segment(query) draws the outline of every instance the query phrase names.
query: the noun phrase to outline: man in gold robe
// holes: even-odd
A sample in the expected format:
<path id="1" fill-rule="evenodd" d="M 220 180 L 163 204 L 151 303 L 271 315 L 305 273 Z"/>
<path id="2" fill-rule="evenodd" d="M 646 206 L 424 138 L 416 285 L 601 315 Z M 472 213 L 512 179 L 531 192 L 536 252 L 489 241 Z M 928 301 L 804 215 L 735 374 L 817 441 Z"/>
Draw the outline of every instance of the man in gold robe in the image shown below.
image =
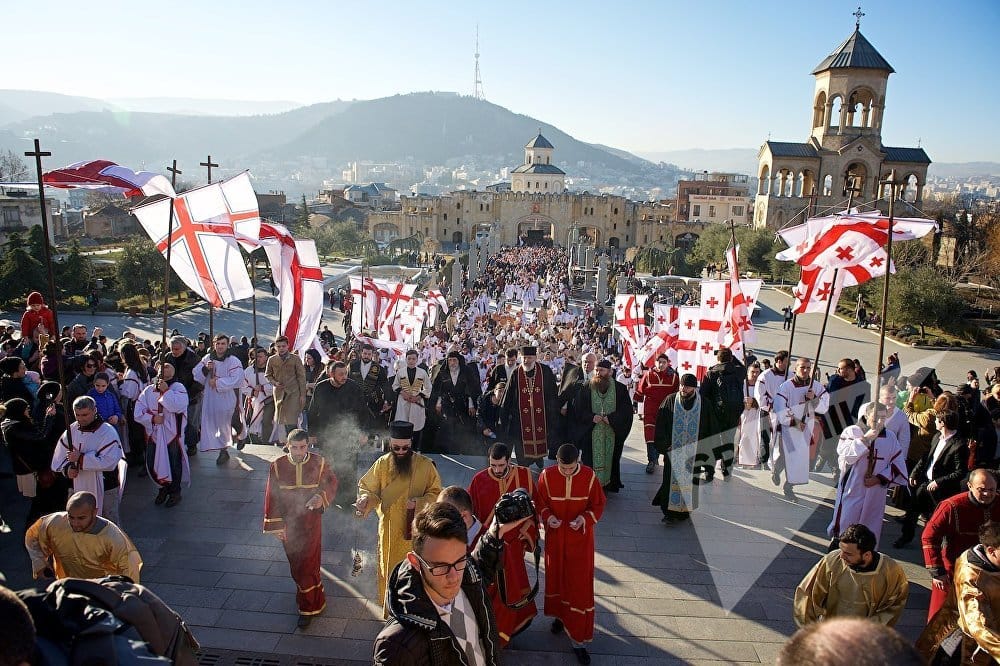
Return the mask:
<path id="1" fill-rule="evenodd" d="M 908 598 L 908 582 L 902 567 L 889 557 L 875 550 L 876 538 L 870 529 L 861 524 L 854 524 L 847 527 L 839 538 L 839 549 L 826 554 L 802 580 L 796 589 L 794 599 L 794 619 L 798 627 L 833 617 L 864 617 L 891 627 L 898 621 Z"/>
<path id="2" fill-rule="evenodd" d="M 127 535 L 113 523 L 97 515 L 97 499 L 91 492 L 81 491 L 72 495 L 67 502 L 66 511 L 49 514 L 38 519 L 26 532 L 25 545 L 31 559 L 33 578 L 99 578 L 109 575 L 122 575 L 139 584 L 142 559 Z"/>
<path id="3" fill-rule="evenodd" d="M 413 517 L 427 504 L 435 502 L 442 487 L 440 476 L 433 462 L 428 458 L 412 450 L 413 424 L 403 421 L 393 421 L 390 425 L 390 452 L 380 457 L 358 483 L 359 497 L 356 506 L 356 516 L 365 517 L 374 509 L 379 518 L 378 569 L 378 583 L 380 599 L 385 603 L 386 581 L 389 574 L 411 549 Z"/>

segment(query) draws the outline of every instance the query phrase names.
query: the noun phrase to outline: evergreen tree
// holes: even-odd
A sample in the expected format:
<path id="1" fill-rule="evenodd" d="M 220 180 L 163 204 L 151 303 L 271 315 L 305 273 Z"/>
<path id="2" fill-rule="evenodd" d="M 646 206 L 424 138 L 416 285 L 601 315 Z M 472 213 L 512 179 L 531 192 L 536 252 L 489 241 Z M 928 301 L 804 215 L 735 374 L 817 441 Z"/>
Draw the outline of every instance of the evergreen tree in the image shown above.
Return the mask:
<path id="1" fill-rule="evenodd" d="M 305 194 L 303 193 L 302 197 L 301 208 L 299 212 L 297 223 L 299 230 L 305 230 L 309 229 L 309 212 Z"/>
<path id="2" fill-rule="evenodd" d="M 43 263 L 31 255 L 29 247 L 19 233 L 13 232 L 8 238 L 3 259 L 0 263 L 0 301 L 8 303 L 24 300 L 31 291 L 39 290 L 45 293 L 47 280 Z"/>
<path id="3" fill-rule="evenodd" d="M 93 274 L 93 265 L 89 257 L 82 254 L 78 240 L 74 239 L 71 244 L 69 252 L 60 267 L 59 273 L 59 280 L 65 291 L 72 295 L 80 295 L 88 293 L 92 286 Z"/>
<path id="4" fill-rule="evenodd" d="M 147 238 L 136 238 L 126 242 L 116 268 L 118 281 L 123 291 L 133 294 L 143 293 L 147 295 L 149 308 L 154 308 L 153 298 L 155 290 L 162 294 L 164 271 L 164 259 L 151 240 Z M 174 282 L 175 278 L 172 275 L 172 285 L 175 289 L 179 283 Z"/>

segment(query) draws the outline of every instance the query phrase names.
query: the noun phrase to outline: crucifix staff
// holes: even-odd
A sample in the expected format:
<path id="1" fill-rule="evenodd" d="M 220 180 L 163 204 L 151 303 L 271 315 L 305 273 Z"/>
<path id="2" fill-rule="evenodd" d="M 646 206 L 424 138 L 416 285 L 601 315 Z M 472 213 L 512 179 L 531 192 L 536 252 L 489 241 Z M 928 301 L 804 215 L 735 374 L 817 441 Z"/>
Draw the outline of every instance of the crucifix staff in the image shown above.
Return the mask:
<path id="1" fill-rule="evenodd" d="M 169 204 L 168 231 L 166 239 L 167 246 L 166 255 L 166 262 L 164 282 L 164 292 L 163 315 L 162 334 L 161 339 L 163 347 L 166 347 L 168 324 L 169 300 L 169 289 L 171 270 L 171 264 L 172 238 L 174 218 L 174 205 L 175 199 L 171 196 Z M 167 169 L 171 172 L 171 187 L 176 192 L 176 177 L 183 172 L 177 168 L 177 161 L 173 159 L 172 166 Z"/>
<path id="2" fill-rule="evenodd" d="M 894 214 L 894 202 L 901 183 L 896 182 L 895 170 L 891 170 L 887 179 L 882 184 L 887 185 L 889 190 L 888 211 L 888 220 L 886 254 L 887 253 L 885 279 L 881 307 L 878 355 L 876 361 L 876 381 L 872 383 L 873 396 L 872 401 L 877 402 L 879 389 L 881 385 L 881 372 L 883 368 L 883 356 L 885 344 L 886 319 L 889 294 L 889 283 L 892 270 L 892 249 Z"/>
<path id="3" fill-rule="evenodd" d="M 219 164 L 213 163 L 210 155 L 208 155 L 206 161 L 199 163 L 199 166 L 203 166 L 207 168 L 207 183 L 212 185 L 212 168 L 221 166 Z M 211 341 L 214 337 L 214 307 L 210 302 L 209 307 L 209 338 Z"/>
<path id="4" fill-rule="evenodd" d="M 68 446 L 72 450 L 72 435 L 70 419 L 71 407 L 68 403 L 68 397 L 65 391 L 66 381 L 62 341 L 58 319 L 58 307 L 51 253 L 49 224 L 44 191 L 42 164 L 41 158 L 51 156 L 51 152 L 41 151 L 40 142 L 36 137 L 34 141 L 34 150 L 25 152 L 25 157 L 34 157 L 36 165 L 40 209 L 44 240 L 44 251 L 49 293 L 49 302 L 52 313 L 54 331 L 50 332 L 56 346 L 56 355 L 57 367 L 63 402 L 67 442 Z"/>

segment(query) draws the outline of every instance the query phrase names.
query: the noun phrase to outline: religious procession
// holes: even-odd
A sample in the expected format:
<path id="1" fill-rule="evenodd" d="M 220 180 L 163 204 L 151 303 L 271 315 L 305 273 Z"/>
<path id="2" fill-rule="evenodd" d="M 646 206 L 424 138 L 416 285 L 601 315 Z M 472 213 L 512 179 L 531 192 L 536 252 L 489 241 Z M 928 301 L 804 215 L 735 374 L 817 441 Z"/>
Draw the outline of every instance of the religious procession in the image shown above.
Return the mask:
<path id="1" fill-rule="evenodd" d="M 770 358 L 757 358 L 754 318 L 762 282 L 741 277 L 735 234 L 725 257 L 728 279 L 702 280 L 684 297 L 640 287 L 630 262 L 604 263 L 619 289 L 610 306 L 575 293 L 569 250 L 549 243 L 478 247 L 450 284 L 432 284 L 420 298 L 416 284 L 352 275 L 340 339 L 322 324 L 326 300 L 315 245 L 258 216 L 249 180 L 240 176 L 179 195 L 164 177 L 90 162 L 42 174 L 38 180 L 51 187 L 96 186 L 123 194 L 161 195 L 134 210 L 179 277 L 215 308 L 252 297 L 253 289 L 238 247 L 264 247 L 279 289 L 280 329 L 269 345 L 244 330 L 186 336 L 164 324 L 159 342 L 124 333 L 114 340 L 86 323 L 60 327 L 54 294 L 27 293 L 20 331 L 6 330 L 0 380 L 4 444 L 22 497 L 31 499 L 22 534 L 33 578 L 49 593 L 31 605 L 51 603 L 66 579 L 126 581 L 114 594 L 142 590 L 168 621 L 136 629 L 156 656 L 169 663 L 196 663 L 197 635 L 142 582 L 144 553 L 128 535 L 119 509 L 126 493 L 145 496 L 150 512 L 183 513 L 185 492 L 199 481 L 191 462 L 208 455 L 220 471 L 249 465 L 251 451 L 271 450 L 265 478 L 246 477 L 263 499 L 262 531 L 281 547 L 302 632 L 342 599 L 325 591 L 340 579 L 374 575 L 384 624 L 372 642 L 372 664 L 499 664 L 540 614 L 578 663 L 589 664 L 599 601 L 595 586 L 602 518 L 626 488 L 622 465 L 629 434 L 641 431 L 646 474 L 660 484 L 642 500 L 659 509 L 666 533 L 697 529 L 699 498 L 713 482 L 729 485 L 737 472 L 771 479 L 774 502 L 800 502 L 795 489 L 827 467 L 836 492 L 826 554 L 790 593 L 797 633 L 786 647 L 806 664 L 827 625 L 862 617 L 846 634 L 885 645 L 907 602 L 911 583 L 881 542 L 887 505 L 902 509 L 898 550 L 920 537 L 933 589 L 926 628 L 908 663 L 987 663 L 1000 655 L 995 604 L 1000 603 L 1000 525 L 995 522 L 1000 376 L 983 392 L 975 376 L 952 392 L 944 390 L 931 367 L 902 378 L 894 355 L 870 378 L 856 359 L 844 358 L 824 383 L 810 356 L 777 349 Z M 887 242 L 916 239 L 934 230 L 934 222 L 844 210 L 778 232 L 788 246 L 777 258 L 800 264 L 802 277 L 793 291 L 793 314 L 828 313 L 840 289 L 888 272 Z M 378 532 L 372 567 L 355 547 L 350 575 L 328 573 L 323 544 L 340 537 L 323 523 L 327 511 Z M 447 460 L 462 462 L 471 474 L 469 483 L 444 486 L 440 470 Z M 208 215 L 216 227 L 196 241 L 191 228 Z M 24 606 L 4 592 L 5 618 Z"/>

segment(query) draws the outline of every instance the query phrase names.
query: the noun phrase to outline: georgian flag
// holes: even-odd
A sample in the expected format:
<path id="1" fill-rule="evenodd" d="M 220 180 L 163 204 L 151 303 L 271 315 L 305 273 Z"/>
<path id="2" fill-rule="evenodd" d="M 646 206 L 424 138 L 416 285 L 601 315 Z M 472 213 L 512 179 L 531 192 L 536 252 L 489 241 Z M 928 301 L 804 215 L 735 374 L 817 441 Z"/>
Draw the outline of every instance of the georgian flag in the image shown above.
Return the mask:
<path id="1" fill-rule="evenodd" d="M 888 219 L 876 211 L 871 213 L 857 214 L 843 214 L 809 219 L 804 223 L 777 232 L 790 247 L 775 255 L 778 260 L 795 262 L 804 267 L 844 268 L 859 265 L 878 270 L 878 261 L 885 261 L 876 255 L 876 251 L 886 244 L 888 239 Z M 932 220 L 913 218 L 893 218 L 893 242 L 918 239 L 935 230 L 938 225 Z"/>
<path id="2" fill-rule="evenodd" d="M 135 171 L 106 160 L 94 160 L 75 163 L 65 167 L 44 173 L 42 177 L 43 183 L 48 186 L 66 189 L 82 188 L 112 194 L 118 194 L 125 197 L 161 195 L 173 198 L 176 194 L 169 180 L 162 175 L 145 171 Z"/>
<path id="3" fill-rule="evenodd" d="M 706 369 L 704 366 L 699 367 L 699 357 L 698 346 L 700 331 L 701 311 L 699 306 L 679 306 L 678 311 L 678 336 L 675 344 L 676 354 L 676 360 L 675 367 L 680 374 L 693 374 L 698 378 L 703 377 Z"/>
<path id="4" fill-rule="evenodd" d="M 645 342 L 648 335 L 648 328 L 645 322 L 645 303 L 648 297 L 647 295 L 628 294 L 620 294 L 616 296 L 614 311 L 615 322 L 614 327 L 624 339 L 628 339 L 635 348 L 641 347 Z"/>

